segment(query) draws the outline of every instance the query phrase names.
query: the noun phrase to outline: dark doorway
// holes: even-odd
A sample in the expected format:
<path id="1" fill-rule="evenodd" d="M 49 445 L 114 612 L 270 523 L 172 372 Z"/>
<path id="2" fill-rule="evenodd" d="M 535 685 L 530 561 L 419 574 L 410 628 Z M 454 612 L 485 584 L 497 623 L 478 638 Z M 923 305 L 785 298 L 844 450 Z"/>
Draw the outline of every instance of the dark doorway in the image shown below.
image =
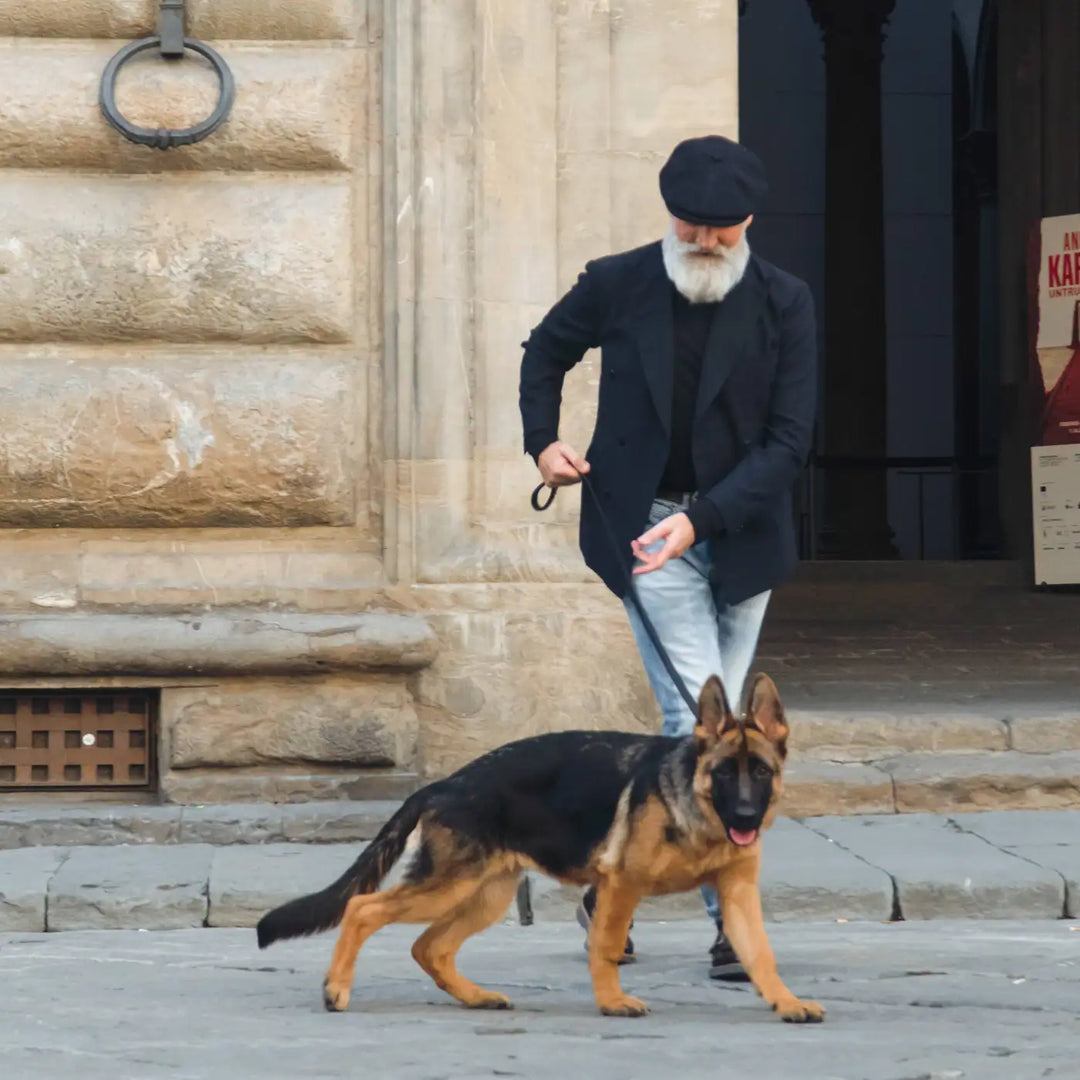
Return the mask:
<path id="1" fill-rule="evenodd" d="M 800 495 L 804 558 L 968 560 L 1000 557 L 997 496 L 999 378 L 996 324 L 996 0 L 879 0 L 863 6 L 840 0 L 747 0 L 740 21 L 740 137 L 764 158 L 773 187 L 750 233 L 756 252 L 809 281 L 817 304 L 823 361 L 816 449 Z M 827 162 L 842 159 L 833 140 L 854 141 L 835 88 L 851 84 L 855 70 L 880 99 L 881 222 L 873 231 L 884 244 L 859 245 L 867 225 L 827 196 Z M 834 320 L 858 318 L 846 301 L 863 295 L 861 274 L 884 280 L 884 313 L 876 335 L 863 325 L 864 346 L 853 350 Z M 862 395 L 873 422 L 852 434 L 852 413 Z M 870 253 L 874 265 L 852 269 L 837 251 Z M 860 130 L 868 121 L 864 114 L 850 120 Z M 869 57 L 881 68 L 867 75 Z M 884 521 L 866 523 L 866 510 Z M 860 365 L 876 365 L 871 378 Z M 864 13 L 874 8 L 878 25 Z"/>

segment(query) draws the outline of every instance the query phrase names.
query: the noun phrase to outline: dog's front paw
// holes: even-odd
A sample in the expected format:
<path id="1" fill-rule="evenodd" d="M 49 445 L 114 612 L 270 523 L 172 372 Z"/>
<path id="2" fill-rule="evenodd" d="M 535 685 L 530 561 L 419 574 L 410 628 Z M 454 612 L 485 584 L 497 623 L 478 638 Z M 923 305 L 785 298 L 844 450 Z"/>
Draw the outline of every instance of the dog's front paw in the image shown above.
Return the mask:
<path id="1" fill-rule="evenodd" d="M 649 1006 L 638 998 L 627 995 L 623 995 L 618 998 L 614 998 L 601 1004 L 600 1008 L 602 1013 L 609 1016 L 638 1017 L 645 1015 L 650 1011 Z"/>
<path id="2" fill-rule="evenodd" d="M 803 1001 L 793 997 L 791 999 L 780 1002 L 775 1007 L 778 1014 L 786 1023 L 819 1023 L 824 1020 L 825 1010 L 819 1003 L 811 1001 Z"/>
<path id="3" fill-rule="evenodd" d="M 348 986 L 343 987 L 335 986 L 327 980 L 323 985 L 323 1000 L 325 1009 L 330 1012 L 341 1012 L 347 1009 L 350 996 L 350 990 Z"/>
<path id="4" fill-rule="evenodd" d="M 484 991 L 475 998 L 465 1001 L 466 1007 L 474 1009 L 508 1010 L 513 1009 L 513 1005 L 509 998 L 500 993 L 492 991 Z"/>

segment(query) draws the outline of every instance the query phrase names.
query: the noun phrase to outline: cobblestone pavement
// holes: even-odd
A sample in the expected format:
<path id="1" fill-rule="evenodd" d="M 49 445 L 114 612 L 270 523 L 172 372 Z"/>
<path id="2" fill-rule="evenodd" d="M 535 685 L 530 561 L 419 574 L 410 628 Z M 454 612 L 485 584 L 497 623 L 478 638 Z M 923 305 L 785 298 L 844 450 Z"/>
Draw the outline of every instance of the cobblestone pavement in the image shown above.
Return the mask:
<path id="1" fill-rule="evenodd" d="M 283 1080 L 350 1077 L 432 1080 L 486 1077 L 635 1079 L 751 1076 L 755 1080 L 1023 1080 L 1080 1078 L 1080 926 L 1060 920 L 780 925 L 769 928 L 783 976 L 796 993 L 822 1001 L 829 1013 L 823 1026 L 794 1027 L 781 1024 L 747 988 L 708 982 L 703 961 L 710 936 L 705 922 L 638 924 L 639 963 L 623 970 L 624 987 L 650 1002 L 653 1013 L 638 1020 L 601 1018 L 592 1001 L 580 930 L 572 924 L 502 925 L 469 942 L 461 954 L 461 969 L 477 981 L 511 994 L 515 1012 L 467 1012 L 435 988 L 407 955 L 416 928 L 392 927 L 373 938 L 361 955 L 352 1003 L 345 1015 L 329 1015 L 321 1009 L 319 987 L 333 938 L 286 942 L 260 954 L 250 930 L 112 931 L 0 935 L 0 1074 L 7 1080 Z"/>

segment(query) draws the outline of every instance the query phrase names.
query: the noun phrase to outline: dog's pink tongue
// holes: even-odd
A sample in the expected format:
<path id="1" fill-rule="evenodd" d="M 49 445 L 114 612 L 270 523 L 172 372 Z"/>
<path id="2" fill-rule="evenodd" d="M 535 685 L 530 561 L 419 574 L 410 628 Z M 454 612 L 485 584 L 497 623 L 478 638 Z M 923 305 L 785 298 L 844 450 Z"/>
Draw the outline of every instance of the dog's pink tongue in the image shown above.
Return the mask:
<path id="1" fill-rule="evenodd" d="M 730 829 L 729 835 L 733 843 L 739 846 L 747 846 L 751 844 L 756 840 L 757 834 L 756 830 L 745 831 L 734 829 Z"/>

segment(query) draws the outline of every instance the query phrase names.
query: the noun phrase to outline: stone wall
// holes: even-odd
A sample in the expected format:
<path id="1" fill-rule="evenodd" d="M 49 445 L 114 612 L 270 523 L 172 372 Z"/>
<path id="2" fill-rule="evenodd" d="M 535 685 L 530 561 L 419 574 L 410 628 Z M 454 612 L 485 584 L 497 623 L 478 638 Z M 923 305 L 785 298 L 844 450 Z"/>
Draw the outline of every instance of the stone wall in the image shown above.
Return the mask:
<path id="1" fill-rule="evenodd" d="M 119 675 L 87 661 L 117 615 L 145 621 L 147 643 L 165 620 L 212 614 L 242 637 L 254 617 L 382 613 L 390 620 L 381 669 L 345 665 L 332 675 L 232 667 L 211 647 L 182 674 L 149 645 L 137 680 L 163 690 L 162 783 L 177 800 L 340 793 L 351 779 L 440 774 L 482 749 L 522 734 L 566 726 L 653 726 L 656 717 L 618 603 L 589 577 L 576 550 L 576 493 L 566 491 L 542 518 L 528 508 L 535 470 L 522 453 L 516 392 L 521 340 L 591 257 L 657 238 L 665 223 L 655 173 L 679 137 L 736 128 L 736 5 L 730 0 L 308 0 L 188 0 L 188 34 L 215 44 L 235 71 L 238 97 L 227 124 L 201 144 L 164 153 L 130 145 L 104 123 L 96 104 L 101 69 L 123 42 L 154 30 L 152 0 L 0 1 L 0 615 L 27 655 L 56 656 L 33 613 L 80 620 L 68 664 L 0 664 L 6 685 L 115 683 Z M 136 124 L 184 126 L 212 109 L 215 80 L 197 60 L 171 66 L 149 57 L 124 70 L 118 104 Z M 588 359 L 567 380 L 564 436 L 585 446 L 593 418 L 596 370 Z M 438 644 L 418 664 L 394 622 L 422 618 Z M 312 648 L 309 626 L 298 638 L 297 655 Z"/>
<path id="2" fill-rule="evenodd" d="M 539 477 L 522 451 L 517 385 L 522 339 L 592 257 L 657 239 L 667 224 L 656 173 L 677 140 L 710 131 L 737 133 L 737 12 L 728 0 L 472 2 L 398 4 L 399 19 L 418 19 L 416 36 L 386 35 L 387 103 L 386 216 L 396 222 L 386 303 L 399 319 L 386 344 L 387 372 L 397 390 L 385 432 L 398 457 L 390 484 L 398 512 L 388 539 L 388 569 L 411 587 L 442 643 L 438 659 L 418 676 L 423 768 L 436 775 L 507 739 L 559 727 L 655 727 L 658 719 L 618 602 L 596 583 L 581 561 L 576 542 L 577 492 L 565 490 L 542 517 L 531 510 L 527 496 Z M 563 436 L 584 450 L 594 418 L 597 371 L 591 356 L 570 374 L 564 395 Z"/>

